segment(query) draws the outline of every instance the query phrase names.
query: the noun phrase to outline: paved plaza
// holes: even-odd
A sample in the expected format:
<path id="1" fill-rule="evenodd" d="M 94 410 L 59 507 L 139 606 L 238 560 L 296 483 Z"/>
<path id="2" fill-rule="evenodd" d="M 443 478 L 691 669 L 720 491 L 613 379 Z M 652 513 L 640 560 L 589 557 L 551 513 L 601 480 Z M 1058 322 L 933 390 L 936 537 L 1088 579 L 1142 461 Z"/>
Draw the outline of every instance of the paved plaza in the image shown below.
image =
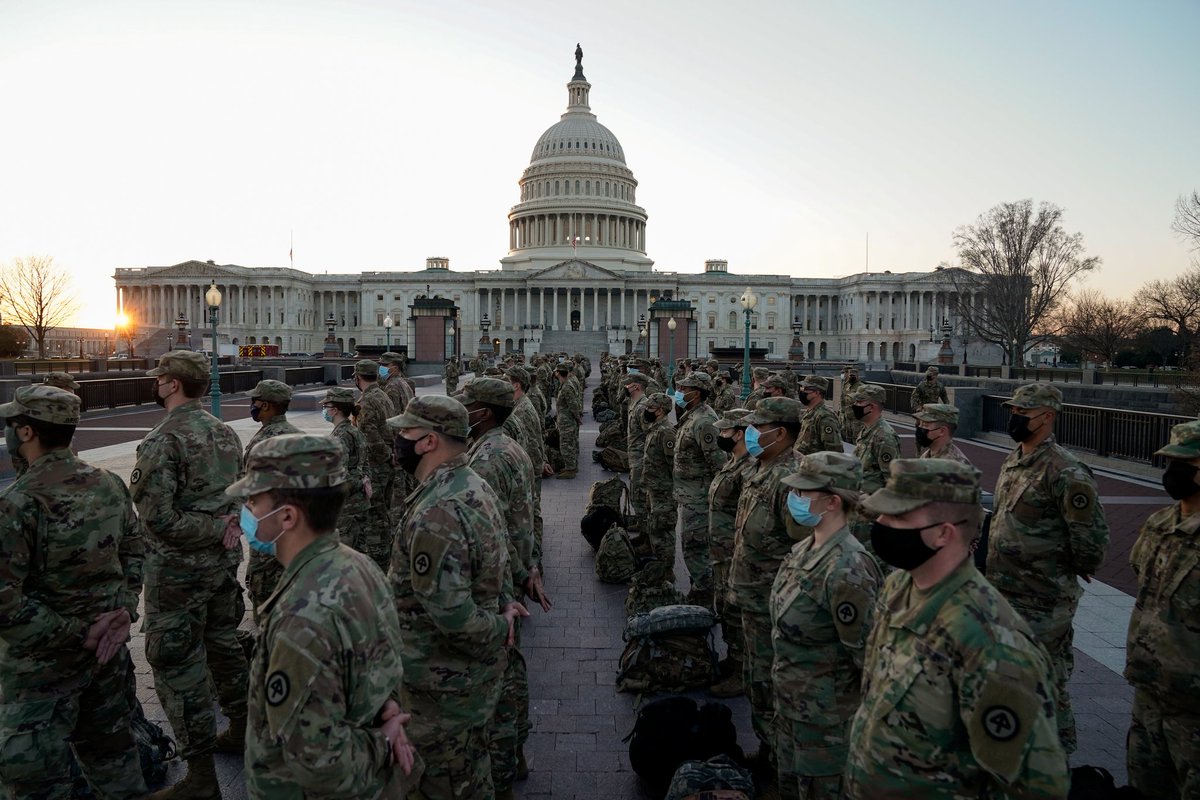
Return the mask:
<path id="1" fill-rule="evenodd" d="M 603 584 L 595 578 L 591 550 L 579 533 L 579 522 L 591 482 L 611 476 L 589 458 L 598 427 L 585 409 L 578 479 L 568 481 L 548 480 L 543 482 L 544 558 L 547 589 L 556 607 L 547 615 L 534 606 L 524 634 L 524 650 L 529 667 L 533 730 L 526 750 L 532 774 L 516 786 L 518 798 L 646 798 L 629 766 L 624 736 L 632 729 L 638 697 L 614 691 L 616 668 L 623 644 L 625 586 Z M 1102 497 L 1112 528 L 1113 541 L 1106 564 L 1086 590 L 1076 621 L 1076 668 L 1070 686 L 1079 728 L 1079 750 L 1071 762 L 1107 767 L 1122 784 L 1125 779 L 1124 744 L 1133 693 L 1120 674 L 1124 664 L 1125 633 L 1133 603 L 1128 551 L 1143 519 L 1170 500 L 1150 479 L 1108 472 L 1098 475 Z M 137 442 L 161 417 L 161 409 L 143 407 L 85 415 L 75 439 L 84 459 L 129 478 Z M 144 640 L 136 625 L 131 648 L 138 672 L 139 694 L 148 717 L 168 727 L 144 655 Z M 293 408 L 287 417 L 305 432 L 326 433 L 330 429 L 314 406 L 323 389 L 299 392 Z M 965 441 L 961 448 L 984 472 L 984 488 L 991 489 L 1007 448 Z M 242 763 L 233 756 L 217 756 L 225 798 L 246 797 Z M 224 415 L 245 443 L 258 425 L 248 418 L 249 400 L 227 397 L 222 400 Z M 729 701 L 744 749 L 756 749 L 745 698 Z M 904 455 L 911 455 L 914 447 L 911 430 L 896 420 Z M 688 582 L 679 557 L 676 564 L 681 587 Z M 441 385 L 421 389 L 419 393 L 441 392 Z M 171 776 L 182 774 L 182 764 L 175 764 Z M 697 699 L 709 699 L 704 692 L 696 692 Z M 594 372 L 588 389 L 598 383 Z"/>

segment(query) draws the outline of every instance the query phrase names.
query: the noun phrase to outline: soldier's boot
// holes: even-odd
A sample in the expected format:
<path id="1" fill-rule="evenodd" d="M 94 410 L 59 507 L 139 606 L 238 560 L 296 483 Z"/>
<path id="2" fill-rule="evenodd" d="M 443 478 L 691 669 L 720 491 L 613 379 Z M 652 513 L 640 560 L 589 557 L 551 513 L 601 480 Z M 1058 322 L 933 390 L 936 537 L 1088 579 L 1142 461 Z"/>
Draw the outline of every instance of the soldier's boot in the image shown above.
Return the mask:
<path id="1" fill-rule="evenodd" d="M 209 753 L 187 759 L 187 774 L 182 780 L 149 796 L 147 800 L 222 800 L 213 755 Z"/>
<path id="2" fill-rule="evenodd" d="M 556 479 L 572 479 L 577 477 L 577 470 L 564 470 L 556 474 Z"/>
<path id="3" fill-rule="evenodd" d="M 230 718 L 229 727 L 216 738 L 215 752 L 229 754 L 243 754 L 245 749 L 245 739 L 247 719 L 244 715 L 243 717 Z"/>
<path id="4" fill-rule="evenodd" d="M 516 780 L 523 780 L 527 778 L 529 774 L 529 768 L 523 748 L 523 746 L 518 746 L 518 760 L 516 770 Z"/>
<path id="5" fill-rule="evenodd" d="M 722 664 L 722 672 L 726 677 L 709 687 L 709 692 L 712 696 L 723 699 L 736 697 L 744 693 L 744 688 L 742 676 L 742 666 L 740 662 L 735 662 L 727 658 Z"/>

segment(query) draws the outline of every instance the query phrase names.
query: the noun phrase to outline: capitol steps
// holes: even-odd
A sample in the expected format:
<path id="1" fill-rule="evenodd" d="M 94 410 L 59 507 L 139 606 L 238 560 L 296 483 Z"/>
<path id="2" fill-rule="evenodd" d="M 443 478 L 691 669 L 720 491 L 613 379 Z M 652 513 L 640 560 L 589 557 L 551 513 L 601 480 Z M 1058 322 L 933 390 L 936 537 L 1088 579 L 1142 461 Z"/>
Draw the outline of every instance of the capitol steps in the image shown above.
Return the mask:
<path id="1" fill-rule="evenodd" d="M 600 354 L 608 352 L 607 334 L 603 331 L 563 331 L 547 330 L 543 332 L 540 352 L 545 353 L 565 352 L 569 354 L 581 353 L 593 359 L 598 358 Z"/>

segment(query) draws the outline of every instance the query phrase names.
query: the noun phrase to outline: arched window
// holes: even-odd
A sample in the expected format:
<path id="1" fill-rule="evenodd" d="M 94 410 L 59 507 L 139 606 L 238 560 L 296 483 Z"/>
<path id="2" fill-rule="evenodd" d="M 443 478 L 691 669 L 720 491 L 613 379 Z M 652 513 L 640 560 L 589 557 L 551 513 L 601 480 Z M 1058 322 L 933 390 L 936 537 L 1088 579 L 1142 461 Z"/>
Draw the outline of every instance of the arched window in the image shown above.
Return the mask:
<path id="1" fill-rule="evenodd" d="M 554 194 L 559 196 L 560 192 L 560 183 L 557 179 L 554 184 Z"/>
<path id="2" fill-rule="evenodd" d="M 591 185 L 590 181 L 586 181 L 585 184 L 585 194 L 590 196 L 591 192 Z"/>
<path id="3" fill-rule="evenodd" d="M 709 312 L 707 316 L 708 320 L 708 329 L 712 330 L 716 328 L 716 312 Z"/>
<path id="4" fill-rule="evenodd" d="M 729 314 L 729 328 L 736 331 L 738 324 L 738 316 L 736 311 L 730 311 Z"/>
<path id="5" fill-rule="evenodd" d="M 575 180 L 575 194 L 578 195 L 580 194 L 580 188 L 581 188 L 579 180 Z"/>

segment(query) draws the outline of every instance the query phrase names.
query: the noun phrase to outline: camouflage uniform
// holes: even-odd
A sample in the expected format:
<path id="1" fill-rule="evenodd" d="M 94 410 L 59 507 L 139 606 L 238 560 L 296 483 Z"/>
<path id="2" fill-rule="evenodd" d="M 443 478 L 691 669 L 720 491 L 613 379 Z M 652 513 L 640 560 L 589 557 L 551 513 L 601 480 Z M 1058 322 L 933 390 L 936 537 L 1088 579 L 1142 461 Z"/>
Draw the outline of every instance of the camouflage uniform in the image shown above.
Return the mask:
<path id="1" fill-rule="evenodd" d="M 910 398 L 910 407 L 913 412 L 921 411 L 926 404 L 935 403 L 949 404 L 948 397 L 945 387 L 937 378 L 937 369 L 930 368 L 926 373 L 927 379 L 918 383 L 912 392 Z"/>
<path id="2" fill-rule="evenodd" d="M 857 438 L 854 455 L 859 459 L 863 469 L 863 491 L 869 493 L 881 489 L 886 482 L 891 462 L 900 456 L 899 440 L 890 424 L 881 416 L 874 424 L 868 425 L 863 423 Z M 855 399 L 864 399 L 883 404 L 886 396 L 882 387 L 871 385 L 862 385 L 855 395 Z"/>
<path id="3" fill-rule="evenodd" d="M 786 499 L 789 489 L 781 484 L 783 478 L 797 470 L 801 458 L 789 447 L 767 462 L 757 461 L 745 474 L 735 522 L 735 546 L 730 568 L 730 590 L 733 602 L 741 608 L 745 644 L 746 664 L 744 680 L 750 702 L 753 728 L 765 751 L 770 751 L 774 738 L 772 724 L 774 708 L 771 674 L 773 655 L 769 601 L 771 588 L 780 564 L 794 543 L 785 521 L 791 519 L 786 507 Z M 801 406 L 798 401 L 787 398 L 770 398 L 762 400 L 755 412 L 741 420 L 749 426 L 797 420 Z"/>
<path id="4" fill-rule="evenodd" d="M 375 522 L 364 489 L 364 481 L 366 477 L 366 444 L 362 432 L 351 424 L 347 418 L 336 423 L 330 434 L 331 438 L 339 444 L 342 450 L 342 460 L 348 475 L 348 494 L 339 514 L 337 532 L 341 542 L 360 552 L 364 552 L 368 529 Z M 348 388 L 336 387 L 328 390 L 322 403 L 354 404 L 353 391 Z M 381 568 L 387 567 L 385 561 Z"/>
<path id="5" fill-rule="evenodd" d="M 918 590 L 908 571 L 898 570 L 888 577 L 877 601 L 874 624 L 866 648 L 861 704 L 853 722 L 844 781 L 845 796 L 851 800 L 954 799 L 970 797 L 1063 798 L 1069 790 L 1066 757 L 1056 735 L 1051 662 L 1025 622 L 978 571 L 969 557 L 931 588 Z M 903 515 L 935 501 L 974 505 L 979 502 L 978 471 L 951 461 L 914 459 L 894 461 L 888 486 L 866 500 L 868 513 Z"/>
<path id="6" fill-rule="evenodd" d="M 392 401 L 395 413 L 401 413 L 415 394 L 411 386 L 402 373 L 400 354 L 385 351 L 379 358 L 381 368 L 385 367 L 389 370 L 386 379 L 382 380 L 382 385 L 388 398 Z"/>
<path id="7" fill-rule="evenodd" d="M 505 645 L 509 626 L 499 611 L 511 594 L 503 512 L 494 491 L 468 466 L 465 452 L 435 467 L 410 497 L 405 517 L 397 534 L 389 573 L 403 636 L 400 653 L 404 671 L 400 705 L 414 716 L 406 732 L 425 762 L 425 773 L 411 798 L 491 798 L 493 794 L 487 728 L 498 702 L 507 660 Z M 436 395 L 415 398 L 405 413 L 388 420 L 393 430 L 414 427 L 465 438 L 468 432 L 466 409 L 454 399 Z"/>
<path id="8" fill-rule="evenodd" d="M 143 544 L 138 521 L 126 486 L 117 476 L 79 460 L 67 446 L 44 453 L 11 485 L 0 493 L 0 661 L 0 793 L 13 797 L 68 798 L 71 790 L 70 768 L 76 756 L 94 791 L 107 798 L 139 798 L 146 790 L 130 725 L 131 713 L 125 686 L 131 670 L 129 651 L 124 647 L 105 665 L 83 646 L 89 628 L 100 614 L 124 607 L 135 622 L 142 579 Z M 76 426 L 79 419 L 80 399 L 52 385 L 18 387 L 13 401 L 0 407 L 0 419 L 21 416 L 51 424 Z"/>
<path id="9" fill-rule="evenodd" d="M 377 726 L 377 717 L 388 699 L 397 699 L 402 678 L 400 629 L 387 580 L 369 558 L 339 543 L 330 531 L 314 531 L 320 535 L 292 558 L 272 595 L 265 602 L 250 675 L 249 716 L 245 760 L 248 790 L 252 797 L 378 797 L 394 776 L 390 743 Z M 290 435 L 276 438 L 256 448 L 249 461 L 247 476 L 227 489 L 229 495 L 244 497 L 275 489 L 300 490 L 335 486 L 348 480 L 339 445 L 322 436 Z"/>
<path id="10" fill-rule="evenodd" d="M 459 367 L 456 359 L 452 358 L 446 362 L 444 373 L 444 378 L 447 395 L 452 395 L 457 392 L 458 381 L 460 377 Z"/>
<path id="11" fill-rule="evenodd" d="M 745 644 L 741 623 L 741 611 L 734 602 L 729 591 L 729 572 L 734 550 L 735 519 L 745 473 L 755 462 L 748 454 L 729 457 L 713 478 L 709 490 L 709 544 L 713 575 L 714 608 L 721 621 L 722 638 L 727 647 L 727 656 L 730 671 L 736 669 L 739 677 L 745 662 L 744 654 Z M 750 412 L 744 409 L 735 409 L 725 414 L 714 426 L 718 431 L 730 428 L 742 428 L 741 420 Z"/>
<path id="12" fill-rule="evenodd" d="M 678 522 L 684 562 L 690 576 L 692 599 L 706 605 L 712 605 L 712 573 L 708 537 L 708 491 L 714 475 L 726 461 L 726 456 L 717 446 L 714 424 L 718 418 L 701 397 L 696 405 L 681 414 L 676 439 L 673 469 L 674 497 L 678 505 Z M 705 372 L 694 372 L 679 382 L 680 392 L 695 389 L 711 393 L 711 380 Z"/>
<path id="13" fill-rule="evenodd" d="M 562 474 L 574 475 L 578 467 L 579 429 L 583 406 L 582 396 L 577 379 L 573 375 L 561 384 L 556 401 L 556 426 L 559 436 L 559 447 L 564 466 Z"/>
<path id="14" fill-rule="evenodd" d="M 81 386 L 66 372 L 52 372 L 45 375 L 43 379 L 43 384 L 59 388 L 72 393 L 76 393 Z M 28 468 L 28 462 L 16 452 L 9 453 L 15 474 L 19 476 Z"/>
<path id="15" fill-rule="evenodd" d="M 839 398 L 840 416 L 844 438 L 851 443 L 856 442 L 862 423 L 853 416 L 852 409 L 855 395 L 861 384 L 855 371 L 850 371 L 843 379 Z"/>
<path id="16" fill-rule="evenodd" d="M 665 393 L 656 393 L 647 398 L 646 409 L 663 410 L 669 412 L 647 427 L 644 455 L 644 468 L 642 484 L 646 496 L 645 535 L 654 560 L 653 577 L 666 582 L 674 583 L 675 539 L 674 535 L 677 518 L 677 508 L 673 494 L 673 471 L 676 436 L 668 415 L 673 402 Z"/>
<path id="17" fill-rule="evenodd" d="M 393 438 L 386 421 L 397 413 L 380 384 L 376 381 L 368 384 L 359 399 L 358 428 L 362 431 L 367 448 L 367 469 L 373 492 L 369 500 L 373 521 L 362 543 L 362 550 L 383 568 L 391 557 L 392 531 L 397 520 L 393 518 L 390 505 L 397 476 L 393 463 Z M 363 359 L 354 364 L 356 375 L 376 376 L 379 368 L 374 361 Z"/>
<path id="18" fill-rule="evenodd" d="M 781 798 L 840 798 L 841 778 L 849 746 L 849 725 L 859 705 L 865 642 L 870 629 L 875 600 L 883 577 L 876 562 L 844 525 L 820 544 L 811 536 L 796 543 L 777 571 L 770 598 L 773 649 L 772 684 L 775 699 L 776 753 Z M 794 490 L 860 490 L 861 465 L 847 454 L 822 452 L 804 458 L 797 473 L 784 478 L 782 484 Z"/>
<path id="19" fill-rule="evenodd" d="M 827 380 L 818 376 L 809 376 L 801 383 L 801 388 L 808 391 L 817 390 L 821 392 L 821 401 L 811 408 L 806 407 L 800 417 L 801 428 L 795 443 L 795 450 L 803 455 L 824 451 L 839 453 L 843 452 L 841 425 L 836 415 L 824 402 L 824 396 L 828 394 L 829 384 Z"/>
<path id="20" fill-rule="evenodd" d="M 635 382 L 642 386 L 642 391 L 637 400 L 630 404 L 626 424 L 626 451 L 630 468 L 630 496 L 634 507 L 640 511 L 645 511 L 645 493 L 642 485 L 647 427 L 643 413 L 647 406 L 648 397 L 645 392 L 649 381 L 643 374 L 629 375 L 626 383 Z"/>
<path id="21" fill-rule="evenodd" d="M 200 399 L 191 399 L 171 410 L 138 446 L 136 464 L 130 478 L 131 492 L 146 534 L 145 611 L 146 656 L 153 670 L 154 684 L 184 758 L 203 757 L 215 748 L 216 726 L 210 677 L 224 713 L 232 719 L 246 719 L 247 661 L 236 634 L 245 612 L 242 587 L 236 578 L 242 547 L 226 550 L 222 543 L 227 518 L 235 515 L 236 503 L 223 492 L 240 473 L 242 450 L 236 433 L 200 407 Z M 199 352 L 175 351 L 165 354 L 150 376 L 168 375 L 201 380 L 208 376 L 209 364 Z"/>
<path id="22" fill-rule="evenodd" d="M 718 391 L 716 396 L 712 403 L 713 410 L 718 413 L 723 413 L 739 406 L 737 393 L 731 385 L 727 384 Z"/>
<path id="23" fill-rule="evenodd" d="M 926 403 L 921 410 L 913 415 L 917 421 L 938 423 L 953 426 L 957 426 L 959 414 L 957 407 L 948 404 L 934 403 Z M 940 448 L 936 453 L 932 446 L 924 449 L 920 454 L 918 458 L 935 458 L 953 460 L 968 466 L 973 466 L 970 461 L 955 444 L 951 435 L 942 440 Z"/>
<path id="24" fill-rule="evenodd" d="M 260 620 L 259 608 L 271 594 L 283 571 L 282 565 L 274 558 L 252 550 L 250 554 L 246 578 L 248 591 L 253 605 L 255 620 Z M 246 446 L 243 458 L 244 463 L 249 461 L 250 453 L 258 443 L 280 435 L 302 433 L 286 419 L 286 413 L 280 413 L 260 426 Z M 285 406 L 291 401 L 292 388 L 279 381 L 263 380 L 247 395 L 252 401 L 256 399 Z"/>
<path id="25" fill-rule="evenodd" d="M 988 547 L 987 578 L 1027 622 L 1052 659 L 1057 693 L 1059 736 L 1068 755 L 1076 749 L 1076 731 L 1067 686 L 1073 667 L 1073 620 L 1082 591 L 1076 576 L 1092 575 L 1103 562 L 1110 533 L 1090 469 L 1050 437 L 1026 456 L 1019 445 L 1004 461 L 997 481 Z M 1019 388 L 1007 405 L 1025 408 L 1061 408 L 1061 394 L 1051 386 L 1033 384 Z"/>
<path id="26" fill-rule="evenodd" d="M 506 433 L 516 440 L 530 459 L 534 471 L 532 484 L 534 525 L 533 563 L 540 565 L 542 561 L 542 541 L 544 525 L 541 510 L 541 484 L 542 468 L 546 461 L 542 436 L 542 422 L 541 417 L 530 395 L 526 393 L 515 404 L 512 412 L 502 427 Z M 508 377 L 518 376 L 523 382 L 523 387 L 527 392 L 530 379 L 528 372 L 524 368 L 516 367 L 508 370 Z M 520 369 L 519 374 L 513 371 Z"/>

